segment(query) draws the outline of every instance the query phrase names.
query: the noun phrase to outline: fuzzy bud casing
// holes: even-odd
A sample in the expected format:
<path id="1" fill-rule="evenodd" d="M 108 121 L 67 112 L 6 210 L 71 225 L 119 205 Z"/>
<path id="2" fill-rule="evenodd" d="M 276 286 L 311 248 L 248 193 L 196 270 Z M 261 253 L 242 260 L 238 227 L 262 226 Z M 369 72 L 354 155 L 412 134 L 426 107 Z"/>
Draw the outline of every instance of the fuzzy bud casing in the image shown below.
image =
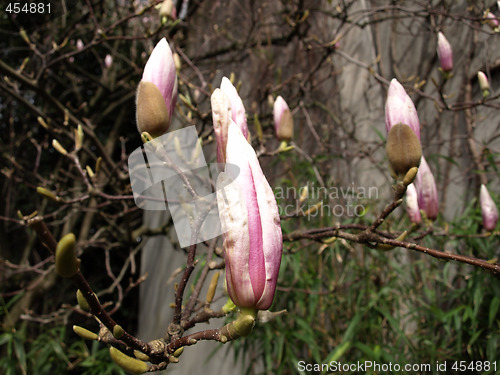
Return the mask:
<path id="1" fill-rule="evenodd" d="M 391 170 L 393 177 L 399 180 L 403 180 L 406 174 L 411 168 L 419 166 L 422 153 L 420 142 L 413 130 L 407 125 L 400 123 L 393 126 L 390 130 L 387 137 L 386 151 Z"/>

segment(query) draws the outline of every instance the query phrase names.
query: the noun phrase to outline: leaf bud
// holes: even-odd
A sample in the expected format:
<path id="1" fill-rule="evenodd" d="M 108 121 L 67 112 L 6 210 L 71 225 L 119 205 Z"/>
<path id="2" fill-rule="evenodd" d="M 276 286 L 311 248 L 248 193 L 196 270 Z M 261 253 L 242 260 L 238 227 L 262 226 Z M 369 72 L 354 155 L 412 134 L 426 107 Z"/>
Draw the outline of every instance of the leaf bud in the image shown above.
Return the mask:
<path id="1" fill-rule="evenodd" d="M 58 243 L 56 249 L 55 260 L 56 270 L 57 274 L 65 278 L 69 278 L 75 275 L 79 270 L 80 260 L 76 256 L 75 248 L 76 242 L 75 236 L 73 233 L 69 233 L 62 238 Z"/>
<path id="2" fill-rule="evenodd" d="M 148 371 L 148 365 L 144 362 L 140 360 L 131 357 L 125 354 L 119 350 L 111 346 L 109 351 L 111 358 L 115 363 L 123 369 L 133 374 L 140 374 L 144 373 Z"/>

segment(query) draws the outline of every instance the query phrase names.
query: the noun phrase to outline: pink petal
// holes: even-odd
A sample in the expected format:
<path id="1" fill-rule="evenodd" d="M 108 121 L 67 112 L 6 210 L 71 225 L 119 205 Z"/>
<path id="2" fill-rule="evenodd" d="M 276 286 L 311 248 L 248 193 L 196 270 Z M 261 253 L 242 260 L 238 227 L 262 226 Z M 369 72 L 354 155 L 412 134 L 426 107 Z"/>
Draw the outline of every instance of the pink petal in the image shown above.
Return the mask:
<path id="1" fill-rule="evenodd" d="M 396 79 L 392 79 L 388 90 L 388 94 L 385 109 L 385 120 L 387 133 L 395 124 L 402 123 L 408 125 L 414 131 L 420 141 L 420 124 L 417 112 L 413 102 L 406 92 L 404 88 Z"/>

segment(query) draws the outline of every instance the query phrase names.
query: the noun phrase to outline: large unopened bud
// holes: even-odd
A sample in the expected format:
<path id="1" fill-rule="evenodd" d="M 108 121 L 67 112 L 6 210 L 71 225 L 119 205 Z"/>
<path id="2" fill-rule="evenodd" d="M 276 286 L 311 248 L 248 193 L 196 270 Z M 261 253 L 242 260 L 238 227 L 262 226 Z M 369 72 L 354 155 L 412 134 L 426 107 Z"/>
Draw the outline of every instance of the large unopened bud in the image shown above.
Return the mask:
<path id="1" fill-rule="evenodd" d="M 224 240 L 223 244 L 225 255 L 227 288 L 230 298 L 238 307 L 266 310 L 271 306 L 275 292 L 282 254 L 282 234 L 278 209 L 273 191 L 263 173 L 253 148 L 247 141 L 235 123 L 231 122 L 228 131 L 228 138 L 226 154 L 226 172 L 220 174 L 217 181 L 217 198 L 220 218 L 224 234 Z"/>
<path id="2" fill-rule="evenodd" d="M 290 110 L 285 100 L 279 95 L 274 102 L 273 110 L 274 124 L 275 128 L 276 136 L 280 141 L 289 141 L 293 137 L 294 125 L 293 118 Z"/>
<path id="3" fill-rule="evenodd" d="M 484 228 L 489 231 L 493 231 L 497 225 L 498 217 L 498 211 L 497 207 L 495 203 L 491 197 L 485 185 L 483 183 L 480 189 L 480 203 Z"/>
<path id="4" fill-rule="evenodd" d="M 452 49 L 450 44 L 442 32 L 438 32 L 437 52 L 441 69 L 445 72 L 450 72 L 453 68 L 453 54 Z"/>
<path id="5" fill-rule="evenodd" d="M 403 181 L 408 171 L 412 168 L 419 166 L 422 153 L 420 142 L 413 130 L 406 124 L 399 123 L 393 126 L 390 130 L 387 137 L 386 151 L 392 174 L 394 178 L 400 181 Z"/>
<path id="6" fill-rule="evenodd" d="M 177 79 L 176 70 L 171 50 L 165 38 L 163 38 L 156 46 L 153 51 L 145 66 L 142 79 L 138 87 L 136 100 L 137 108 L 136 116 L 138 129 L 140 133 L 146 132 L 150 133 L 154 138 L 167 132 L 175 106 L 177 99 Z"/>
<path id="7" fill-rule="evenodd" d="M 385 121 L 387 134 L 395 124 L 402 123 L 408 125 L 414 132 L 420 141 L 420 124 L 416 108 L 415 108 L 414 104 L 402 85 L 395 79 L 392 79 L 388 90 L 388 94 L 385 107 Z"/>
<path id="8" fill-rule="evenodd" d="M 418 205 L 420 209 L 425 212 L 427 218 L 434 220 L 437 216 L 439 208 L 437 190 L 435 180 L 428 164 L 423 156 L 422 156 L 419 168 L 415 181 L 415 186 L 418 197 Z"/>

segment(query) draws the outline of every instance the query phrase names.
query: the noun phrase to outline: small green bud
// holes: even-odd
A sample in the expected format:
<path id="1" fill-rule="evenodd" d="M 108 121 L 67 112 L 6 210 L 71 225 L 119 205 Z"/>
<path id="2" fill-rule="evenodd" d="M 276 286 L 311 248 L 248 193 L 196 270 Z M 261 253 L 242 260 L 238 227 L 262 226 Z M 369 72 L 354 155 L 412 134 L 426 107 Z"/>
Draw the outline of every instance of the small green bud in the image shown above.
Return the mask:
<path id="1" fill-rule="evenodd" d="M 377 249 L 386 251 L 394 249 L 395 247 L 389 244 L 377 243 L 376 248 Z M 394 239 L 397 241 L 403 241 L 408 233 L 407 231 L 402 232 L 397 238 Z"/>
<path id="2" fill-rule="evenodd" d="M 66 149 L 55 139 L 53 139 L 52 144 L 52 145 L 57 151 L 63 155 L 67 155 L 68 153 Z"/>
<path id="3" fill-rule="evenodd" d="M 133 358 L 125 354 L 119 350 L 111 346 L 109 351 L 111 358 L 114 362 L 124 370 L 129 372 L 133 374 L 140 374 L 144 373 L 148 371 L 148 365 L 144 362 L 138 359 Z"/>
<path id="4" fill-rule="evenodd" d="M 396 180 L 403 180 L 410 169 L 419 166 L 422 154 L 422 151 L 419 139 L 411 128 L 407 125 L 399 123 L 390 128 L 387 138 L 386 151 L 391 169 L 391 173 Z"/>
<path id="5" fill-rule="evenodd" d="M 209 304 L 212 302 L 215 294 L 217 285 L 219 278 L 220 273 L 218 272 L 216 272 L 213 276 L 211 280 L 210 284 L 207 291 L 206 298 L 206 303 Z"/>
<path id="6" fill-rule="evenodd" d="M 124 331 L 122 327 L 120 325 L 116 324 L 113 328 L 113 334 L 114 338 L 119 339 L 123 336 L 125 332 Z"/>
<path id="7" fill-rule="evenodd" d="M 69 233 L 62 238 L 57 244 L 55 257 L 56 273 L 62 277 L 69 278 L 75 275 L 79 270 L 80 260 L 76 256 L 75 247 L 76 239 L 73 233 Z"/>
<path id="8" fill-rule="evenodd" d="M 37 193 L 43 196 L 56 202 L 59 202 L 60 200 L 61 199 L 54 194 L 54 193 L 43 187 L 38 186 L 36 190 L 37 190 Z"/>
<path id="9" fill-rule="evenodd" d="M 82 327 L 75 325 L 73 327 L 74 334 L 75 333 L 81 337 L 88 340 L 98 340 L 98 335 Z"/>
<path id="10" fill-rule="evenodd" d="M 173 356 L 178 358 L 183 352 L 184 351 L 184 347 L 182 347 L 178 348 L 178 349 L 174 351 Z"/>
<path id="11" fill-rule="evenodd" d="M 234 322 L 234 329 L 237 335 L 241 337 L 248 336 L 252 331 L 255 324 L 255 316 L 256 312 L 251 314 L 246 313 L 242 309 L 242 311 L 238 317 Z"/>
<path id="12" fill-rule="evenodd" d="M 403 180 L 403 185 L 407 187 L 409 185 L 413 182 L 418 172 L 418 167 L 413 167 L 409 169 L 405 176 Z"/>
<path id="13" fill-rule="evenodd" d="M 75 150 L 80 150 L 83 144 L 83 141 L 84 135 L 82 126 L 79 124 L 75 130 Z"/>
<path id="14" fill-rule="evenodd" d="M 221 309 L 223 313 L 228 314 L 236 309 L 236 306 L 233 301 L 229 298 L 225 305 Z"/>
<path id="15" fill-rule="evenodd" d="M 87 311 L 91 310 L 90 309 L 90 307 L 85 297 L 84 297 L 82 292 L 81 292 L 79 288 L 76 293 L 76 296 L 78 304 L 82 310 Z"/>
<path id="16" fill-rule="evenodd" d="M 149 356 L 137 350 L 134 350 L 133 352 L 136 358 L 143 361 L 148 361 L 150 360 Z"/>

